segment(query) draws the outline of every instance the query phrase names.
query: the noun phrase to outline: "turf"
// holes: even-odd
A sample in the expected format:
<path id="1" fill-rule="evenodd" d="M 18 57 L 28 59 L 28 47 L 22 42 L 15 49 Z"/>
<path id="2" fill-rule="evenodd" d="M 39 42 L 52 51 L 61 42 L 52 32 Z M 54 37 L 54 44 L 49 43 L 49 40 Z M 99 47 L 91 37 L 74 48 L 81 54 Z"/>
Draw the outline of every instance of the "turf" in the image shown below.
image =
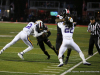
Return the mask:
<path id="1" fill-rule="evenodd" d="M 45 59 L 48 57 L 42 52 L 42 51 L 37 44 L 37 41 L 35 37 L 31 36 L 30 37 L 31 41 L 33 42 L 34 47 L 35 48 L 30 51 L 24 54 L 24 59 L 26 60 L 21 60 L 17 55 L 17 53 L 23 51 L 23 50 L 28 47 L 22 42 L 24 41 L 20 40 L 15 44 L 10 47 L 3 52 L 4 53 L 0 55 L 0 75 L 59 75 L 66 71 L 72 67 L 80 62 L 81 62 L 81 60 L 77 52 L 73 50 L 71 53 L 68 64 L 63 66 L 64 67 L 57 67 L 57 66 L 59 63 L 58 58 L 52 49 L 50 49 L 46 44 L 46 49 L 51 56 L 50 60 Z M 15 35 L 22 30 L 23 27 L 27 25 L 23 23 L 0 23 L 0 49 L 1 49 L 14 38 Z M 82 64 L 77 67 L 70 72 L 65 75 L 100 75 L 100 56 L 98 53 L 92 57 L 90 59 L 86 60 L 92 64 L 91 66 L 87 66 Z M 87 32 L 87 27 L 84 27 L 76 26 L 73 37 L 74 41 L 78 44 L 84 54 L 87 59 L 88 56 L 88 47 L 90 34 L 88 33 Z M 56 38 L 57 32 L 56 25 L 50 25 L 49 23 L 48 27 L 51 32 L 51 37 L 50 35 L 49 39 L 54 47 L 56 43 Z M 94 45 L 94 54 L 97 51 Z M 67 51 L 66 51 L 64 55 L 65 55 L 66 58 Z"/>

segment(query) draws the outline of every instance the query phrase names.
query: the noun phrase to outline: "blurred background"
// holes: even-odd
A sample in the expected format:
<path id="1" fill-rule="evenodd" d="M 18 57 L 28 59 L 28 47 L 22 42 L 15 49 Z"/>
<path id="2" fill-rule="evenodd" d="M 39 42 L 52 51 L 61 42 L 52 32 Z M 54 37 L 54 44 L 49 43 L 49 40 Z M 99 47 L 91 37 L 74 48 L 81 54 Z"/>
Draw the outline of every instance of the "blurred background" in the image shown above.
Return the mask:
<path id="1" fill-rule="evenodd" d="M 4 21 L 17 22 L 26 22 L 33 21 L 33 22 L 37 20 L 37 19 L 41 19 L 45 23 L 55 23 L 55 21 L 56 15 L 61 14 L 63 9 L 66 8 L 70 9 L 71 13 L 72 16 L 75 22 L 77 22 L 77 24 L 82 25 L 87 25 L 89 23 L 89 19 L 91 16 L 95 16 L 97 21 L 99 21 L 100 19 L 100 0 L 0 0 L 0 21 Z"/>

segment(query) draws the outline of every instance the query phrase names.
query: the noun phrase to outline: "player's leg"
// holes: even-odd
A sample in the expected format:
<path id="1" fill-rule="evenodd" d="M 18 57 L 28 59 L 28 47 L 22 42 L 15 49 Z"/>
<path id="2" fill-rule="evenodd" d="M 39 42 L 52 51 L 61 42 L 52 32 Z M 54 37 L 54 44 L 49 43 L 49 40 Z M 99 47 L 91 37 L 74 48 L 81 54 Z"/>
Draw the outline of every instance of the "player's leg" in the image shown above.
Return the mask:
<path id="1" fill-rule="evenodd" d="M 59 55 L 59 49 L 61 45 L 61 43 L 56 43 L 56 50 Z"/>
<path id="2" fill-rule="evenodd" d="M 63 66 L 63 60 L 62 56 L 67 49 L 67 48 L 63 42 L 60 48 L 58 57 L 60 64 L 57 66 L 59 67 Z"/>
<path id="3" fill-rule="evenodd" d="M 45 39 L 44 41 L 53 51 L 54 49 L 54 51 L 58 57 L 58 53 L 55 49 L 55 48 L 51 43 L 49 39 Z"/>
<path id="4" fill-rule="evenodd" d="M 92 65 L 90 63 L 86 62 L 86 60 L 83 53 L 77 44 L 72 40 L 71 44 L 71 48 L 78 52 L 80 57 L 82 60 L 84 65 Z"/>
<path id="5" fill-rule="evenodd" d="M 21 38 L 23 41 L 28 47 L 21 52 L 19 53 L 18 54 L 19 57 L 24 60 L 23 55 L 25 53 L 33 49 L 33 45 L 30 39 L 28 38 L 30 37 L 24 34 Z"/>
<path id="6" fill-rule="evenodd" d="M 38 41 L 38 43 L 41 49 L 44 53 L 44 54 L 48 56 L 47 59 L 50 59 L 50 56 L 48 52 L 46 51 L 43 41 Z"/>
<path id="7" fill-rule="evenodd" d="M 89 56 L 93 55 L 93 54 L 94 42 L 93 37 L 91 35 L 89 42 L 89 44 L 88 55 L 91 55 Z"/>
<path id="8" fill-rule="evenodd" d="M 56 50 L 58 53 L 59 55 L 59 49 L 62 43 L 62 35 L 58 35 L 57 33 L 56 44 Z"/>
<path id="9" fill-rule="evenodd" d="M 56 45 L 56 50 L 59 55 L 59 49 L 62 43 L 62 34 L 57 34 Z M 63 60 L 64 58 L 64 53 L 62 56 Z"/>
<path id="10" fill-rule="evenodd" d="M 68 48 L 67 52 L 67 56 L 65 62 L 65 64 L 67 64 L 69 59 L 70 53 L 71 55 L 71 50 L 73 49 L 69 48 Z"/>
<path id="11" fill-rule="evenodd" d="M 17 34 L 11 42 L 7 44 L 1 49 L 0 54 L 4 53 L 2 52 L 4 51 L 9 47 L 17 42 L 20 38 L 20 34 L 21 33 Z"/>
<path id="12" fill-rule="evenodd" d="M 100 43 L 99 38 L 100 37 L 98 37 L 94 39 L 95 41 L 95 45 L 99 54 L 100 54 L 100 46 L 99 41 Z"/>

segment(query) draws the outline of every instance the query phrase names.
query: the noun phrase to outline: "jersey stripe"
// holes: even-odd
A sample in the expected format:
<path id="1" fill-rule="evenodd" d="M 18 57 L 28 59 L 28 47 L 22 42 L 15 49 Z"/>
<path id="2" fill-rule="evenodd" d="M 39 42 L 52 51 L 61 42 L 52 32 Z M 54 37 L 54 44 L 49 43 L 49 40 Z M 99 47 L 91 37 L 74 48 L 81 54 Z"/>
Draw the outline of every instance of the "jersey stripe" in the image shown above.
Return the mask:
<path id="1" fill-rule="evenodd" d="M 96 22 L 95 24 L 91 24 L 91 22 L 88 26 L 88 29 L 86 30 L 91 30 L 91 32 L 92 30 L 91 35 L 99 35 L 99 29 L 98 31 L 99 24 Z"/>
<path id="2" fill-rule="evenodd" d="M 31 44 L 33 47 L 33 44 L 29 38 L 29 35 L 28 38 L 27 36 L 28 40 Z"/>
<path id="3" fill-rule="evenodd" d="M 69 17 L 69 19 L 70 21 L 71 17 Z"/>

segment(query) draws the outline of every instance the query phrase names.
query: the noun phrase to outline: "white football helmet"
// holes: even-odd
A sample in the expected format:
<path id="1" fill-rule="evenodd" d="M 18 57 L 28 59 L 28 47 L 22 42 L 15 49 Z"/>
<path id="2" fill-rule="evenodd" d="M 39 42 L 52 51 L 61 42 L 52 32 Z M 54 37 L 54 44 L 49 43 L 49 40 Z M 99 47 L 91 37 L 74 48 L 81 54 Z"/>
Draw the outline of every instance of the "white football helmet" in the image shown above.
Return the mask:
<path id="1" fill-rule="evenodd" d="M 42 28 L 43 28 L 43 22 L 41 20 L 37 20 L 36 22 L 39 26 L 37 27 Z"/>

